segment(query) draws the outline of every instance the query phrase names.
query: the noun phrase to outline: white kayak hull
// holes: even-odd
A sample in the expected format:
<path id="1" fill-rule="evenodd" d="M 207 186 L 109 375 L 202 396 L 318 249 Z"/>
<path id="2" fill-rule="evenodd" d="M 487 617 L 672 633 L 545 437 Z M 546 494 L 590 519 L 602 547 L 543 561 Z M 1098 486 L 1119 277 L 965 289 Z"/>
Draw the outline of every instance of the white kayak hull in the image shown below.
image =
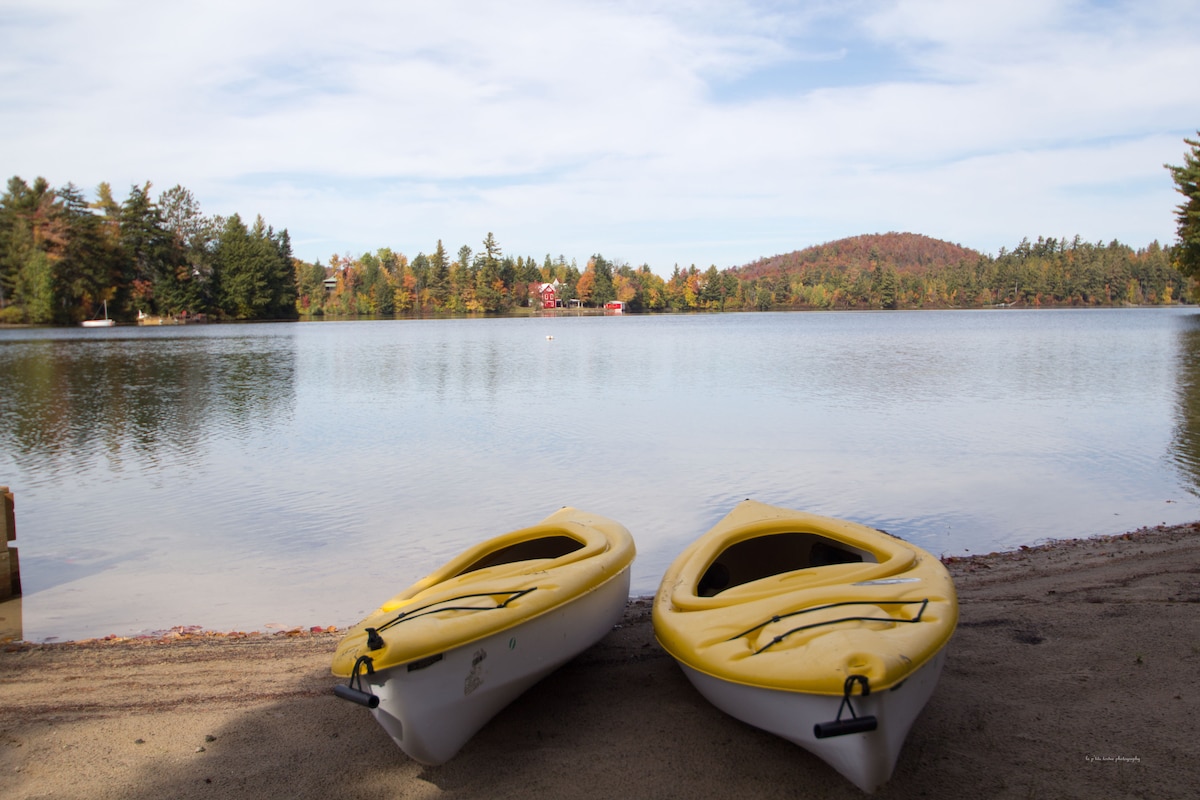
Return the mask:
<path id="1" fill-rule="evenodd" d="M 945 651 L 941 651 L 900 685 L 864 697 L 856 693 L 851 699 L 854 713 L 859 717 L 874 716 L 878 725 L 873 731 L 820 738 L 816 737 L 815 726 L 841 718 L 849 720 L 851 713 L 841 708 L 842 697 L 791 692 L 734 683 L 713 677 L 681 664 L 682 670 L 699 692 L 712 704 L 732 717 L 797 744 L 820 758 L 866 793 L 874 792 L 890 778 L 906 738 L 914 722 L 934 692 L 945 658 Z"/>
<path id="2" fill-rule="evenodd" d="M 447 651 L 426 661 L 400 665 L 360 676 L 363 684 L 378 698 L 378 706 L 371 710 L 376 720 L 407 755 L 424 764 L 435 765 L 448 761 L 498 712 L 548 674 L 602 639 L 621 619 L 629 596 L 630 572 L 628 566 L 606 583 L 547 613 L 477 641 Z"/>

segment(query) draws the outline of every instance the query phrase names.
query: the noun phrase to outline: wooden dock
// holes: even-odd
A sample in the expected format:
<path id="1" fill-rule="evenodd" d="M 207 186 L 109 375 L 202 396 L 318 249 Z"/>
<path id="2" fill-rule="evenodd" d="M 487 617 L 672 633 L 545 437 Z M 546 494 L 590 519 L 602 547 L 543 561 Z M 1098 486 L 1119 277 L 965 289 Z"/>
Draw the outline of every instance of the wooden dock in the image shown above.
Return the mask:
<path id="1" fill-rule="evenodd" d="M 0 486 L 0 530 L 3 534 L 0 538 L 0 571 L 0 602 L 21 595 L 21 587 L 18 556 L 16 547 L 8 543 L 15 541 L 16 535 L 14 505 L 14 496 L 7 486 Z"/>
<path id="2" fill-rule="evenodd" d="M 14 504 L 14 496 L 7 486 L 0 486 L 0 642 L 17 641 L 23 639 L 23 613 L 21 597 L 21 584 L 17 548 L 11 544 L 16 538 Z"/>

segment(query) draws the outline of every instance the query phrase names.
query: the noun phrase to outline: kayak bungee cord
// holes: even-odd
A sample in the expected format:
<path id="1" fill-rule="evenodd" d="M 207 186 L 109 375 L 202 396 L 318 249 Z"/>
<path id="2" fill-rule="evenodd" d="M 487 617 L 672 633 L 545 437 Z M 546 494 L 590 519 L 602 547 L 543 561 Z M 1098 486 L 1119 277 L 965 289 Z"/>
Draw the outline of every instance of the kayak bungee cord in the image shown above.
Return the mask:
<path id="1" fill-rule="evenodd" d="M 482 611 L 503 609 L 515 600 L 535 590 L 537 586 L 513 591 L 509 590 L 467 594 L 441 600 L 407 611 L 400 612 L 396 617 L 376 627 L 366 629 L 368 636 L 368 649 L 376 651 L 385 645 L 379 633 L 405 621 L 432 614 L 453 611 Z M 453 603 L 480 597 L 495 597 L 502 595 L 510 595 L 502 602 L 493 606 L 442 606 L 443 603 Z"/>
<path id="2" fill-rule="evenodd" d="M 769 625 L 790 617 L 837 607 L 856 605 L 867 605 L 871 606 L 920 604 L 920 609 L 915 617 L 908 619 L 893 617 L 850 616 L 799 626 L 776 636 L 765 645 L 754 651 L 754 655 L 760 654 L 792 634 L 819 627 L 847 622 L 859 621 L 864 622 L 917 623 L 921 621 L 924 612 L 930 601 L 926 598 L 921 600 L 899 601 L 845 601 L 808 608 L 775 616 L 726 640 L 731 641 L 744 637 Z"/>
<path id="3" fill-rule="evenodd" d="M 516 599 L 535 590 L 537 586 L 521 590 L 489 592 L 467 594 L 445 599 L 403 612 L 377 628 L 366 628 L 368 650 L 377 650 L 383 648 L 385 644 L 380 632 L 407 620 L 445 611 L 484 611 L 504 608 Z M 374 675 L 374 659 L 368 655 L 361 655 L 356 659 L 347 684 L 339 684 L 334 687 L 335 694 L 343 699 L 374 709 L 379 705 L 379 697 L 363 686 L 363 673 L 359 670 L 365 666 L 365 675 Z M 440 606 L 444 603 L 452 603 L 479 597 L 494 597 L 508 594 L 507 600 L 493 606 Z M 442 658 L 440 653 L 435 660 Z M 408 668 L 413 670 L 413 663 Z"/>

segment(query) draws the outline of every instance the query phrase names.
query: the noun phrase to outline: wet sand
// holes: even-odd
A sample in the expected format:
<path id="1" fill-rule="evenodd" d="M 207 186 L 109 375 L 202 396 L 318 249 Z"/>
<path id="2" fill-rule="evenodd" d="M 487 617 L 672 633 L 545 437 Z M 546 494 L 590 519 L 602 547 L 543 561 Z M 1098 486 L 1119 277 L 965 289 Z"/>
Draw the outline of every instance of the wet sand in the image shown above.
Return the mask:
<path id="1" fill-rule="evenodd" d="M 649 599 L 631 600 L 621 627 L 507 707 L 445 765 L 429 768 L 407 759 L 363 708 L 334 698 L 329 664 L 339 633 L 326 631 L 239 635 L 181 631 L 156 639 L 0 645 L 0 796 L 9 800 L 44 798 L 437 798 L 854 798 L 865 796 L 821 761 L 793 745 L 727 717 L 700 697 L 652 638 Z M 1200 675 L 1200 523 L 1140 530 L 1123 536 L 1060 542 L 1013 552 L 946 560 L 960 594 L 961 616 L 937 690 L 908 738 L 893 778 L 875 798 L 1181 798 L 1194 796 L 1200 777 L 1195 741 Z"/>

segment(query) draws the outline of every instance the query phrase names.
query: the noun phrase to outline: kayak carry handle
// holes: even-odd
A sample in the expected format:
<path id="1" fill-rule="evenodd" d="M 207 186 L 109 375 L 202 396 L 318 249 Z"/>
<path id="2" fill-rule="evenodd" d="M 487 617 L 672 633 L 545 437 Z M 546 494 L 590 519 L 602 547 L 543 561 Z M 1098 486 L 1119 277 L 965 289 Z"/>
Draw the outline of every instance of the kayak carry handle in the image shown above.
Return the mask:
<path id="1" fill-rule="evenodd" d="M 875 716 L 871 715 L 842 720 L 838 720 L 814 724 L 814 734 L 817 739 L 821 739 L 839 736 L 873 731 L 877 729 L 877 720 Z"/>
<path id="2" fill-rule="evenodd" d="M 334 691 L 335 695 L 341 698 L 372 709 L 377 708 L 379 704 L 379 697 L 364 688 L 360 671 L 360 666 L 365 666 L 366 674 L 374 674 L 373 659 L 369 656 L 364 655 L 357 658 L 352 670 L 347 685 L 335 684 Z"/>
<path id="3" fill-rule="evenodd" d="M 338 697 L 363 706 L 373 709 L 378 707 L 379 703 L 379 697 L 373 694 L 341 684 L 334 686 L 334 692 Z"/>
<path id="4" fill-rule="evenodd" d="M 857 716 L 850 699 L 856 682 L 861 685 L 861 696 L 865 697 L 870 694 L 869 680 L 863 675 L 854 674 L 847 677 L 844 683 L 843 696 L 835 721 L 814 724 L 814 737 L 820 739 L 873 731 L 878 727 L 877 718 L 873 715 Z M 848 708 L 851 718 L 843 720 L 842 715 Z"/>

